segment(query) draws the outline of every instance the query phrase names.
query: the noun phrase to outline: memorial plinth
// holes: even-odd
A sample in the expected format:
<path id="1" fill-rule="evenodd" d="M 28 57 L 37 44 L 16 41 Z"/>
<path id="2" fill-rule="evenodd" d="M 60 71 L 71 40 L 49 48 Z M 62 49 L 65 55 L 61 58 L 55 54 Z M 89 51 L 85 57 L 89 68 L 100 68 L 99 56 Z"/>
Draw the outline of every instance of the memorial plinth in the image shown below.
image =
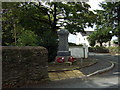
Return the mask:
<path id="1" fill-rule="evenodd" d="M 68 37 L 69 31 L 65 29 L 61 29 L 57 31 L 57 32 L 59 39 L 59 44 L 58 49 L 57 56 L 70 56 L 70 54 L 68 42 Z"/>

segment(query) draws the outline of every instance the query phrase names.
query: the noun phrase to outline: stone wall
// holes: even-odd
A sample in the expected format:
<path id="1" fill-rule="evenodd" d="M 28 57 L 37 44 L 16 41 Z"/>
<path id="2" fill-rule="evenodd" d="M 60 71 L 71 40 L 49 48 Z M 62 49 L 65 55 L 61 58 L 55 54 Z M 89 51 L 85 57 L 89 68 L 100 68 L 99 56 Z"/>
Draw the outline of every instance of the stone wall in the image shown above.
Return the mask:
<path id="1" fill-rule="evenodd" d="M 48 58 L 48 52 L 44 47 L 36 46 L 38 47 L 34 46 L 35 47 L 31 46 L 18 47 L 16 46 L 3 46 L 2 49 L 2 86 L 3 88 L 7 88 L 20 87 L 24 85 L 29 84 L 29 82 L 41 81 L 43 79 L 48 78 L 47 64 Z"/>

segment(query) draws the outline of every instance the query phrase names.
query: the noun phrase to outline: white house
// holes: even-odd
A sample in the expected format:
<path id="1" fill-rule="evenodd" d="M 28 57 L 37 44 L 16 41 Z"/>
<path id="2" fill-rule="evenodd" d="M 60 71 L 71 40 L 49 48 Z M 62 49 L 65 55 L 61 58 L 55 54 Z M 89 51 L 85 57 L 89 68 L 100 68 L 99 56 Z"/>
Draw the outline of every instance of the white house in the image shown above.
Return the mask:
<path id="1" fill-rule="evenodd" d="M 76 33 L 76 35 L 70 34 L 69 33 L 68 42 L 74 43 L 78 45 L 80 44 L 84 45 L 84 44 L 88 46 L 89 47 L 90 46 L 87 38 L 89 34 L 90 34 L 94 31 L 86 31 L 86 34 L 82 33 Z"/>
<path id="2" fill-rule="evenodd" d="M 70 34 L 69 33 L 68 42 L 74 43 L 78 45 L 80 44 L 84 45 L 84 44 L 88 46 L 89 47 L 90 47 L 89 42 L 87 38 L 93 31 L 86 31 L 86 34 L 82 33 L 76 33 L 76 35 Z M 115 47 L 119 45 L 113 43 L 114 40 L 119 38 L 115 37 L 117 36 L 113 36 L 111 40 L 112 41 L 109 41 L 105 43 L 103 43 L 103 46 L 108 47 L 110 46 Z M 98 44 L 97 42 L 95 46 L 97 45 L 100 46 L 99 42 Z"/>

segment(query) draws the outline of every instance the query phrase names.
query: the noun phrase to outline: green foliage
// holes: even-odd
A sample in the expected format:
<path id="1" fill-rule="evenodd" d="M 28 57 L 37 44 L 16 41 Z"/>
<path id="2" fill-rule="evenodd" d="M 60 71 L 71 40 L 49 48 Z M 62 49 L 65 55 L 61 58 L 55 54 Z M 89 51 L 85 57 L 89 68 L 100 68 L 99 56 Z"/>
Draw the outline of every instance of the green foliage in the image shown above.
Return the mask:
<path id="1" fill-rule="evenodd" d="M 38 44 L 38 38 L 36 34 L 32 31 L 28 30 L 26 30 L 21 33 L 21 34 L 18 38 L 17 42 L 17 46 L 37 46 Z"/>
<path id="2" fill-rule="evenodd" d="M 107 48 L 103 47 L 96 47 L 96 52 L 104 53 L 108 53 L 109 51 Z"/>
<path id="3" fill-rule="evenodd" d="M 91 52 L 104 53 L 109 53 L 109 50 L 107 48 L 103 47 L 102 47 L 96 46 L 98 47 L 89 47 L 89 51 Z"/>
<path id="4" fill-rule="evenodd" d="M 96 25 L 96 32 L 95 32 L 91 35 L 90 35 L 88 39 L 89 39 L 91 47 L 92 46 L 96 45 L 95 44 L 95 42 L 101 43 L 100 44 L 102 47 L 102 43 L 105 42 L 110 41 L 113 35 L 114 37 L 114 35 L 120 37 L 120 30 L 119 26 L 120 20 L 119 15 L 120 17 L 120 9 L 119 11 L 120 6 L 120 2 L 102 2 L 101 4 L 100 2 L 100 6 L 104 9 L 102 10 L 95 10 L 96 14 L 97 14 Z"/>
<path id="5" fill-rule="evenodd" d="M 115 54 L 118 53 L 119 55 L 120 51 L 120 47 L 102 47 L 96 46 L 98 47 L 89 47 L 89 51 L 92 52 L 105 53 L 111 53 Z"/>
<path id="6" fill-rule="evenodd" d="M 120 47 L 108 47 L 110 53 L 119 53 L 120 55 Z"/>
<path id="7" fill-rule="evenodd" d="M 95 45 L 96 37 L 96 32 L 93 32 L 93 33 L 89 35 L 88 40 L 90 44 L 90 46 L 94 46 Z"/>
<path id="8" fill-rule="evenodd" d="M 58 43 L 57 40 L 58 39 L 57 34 L 57 30 L 60 29 L 61 26 L 63 26 L 70 31 L 70 33 L 80 32 L 84 32 L 84 28 L 87 26 L 91 26 L 92 27 L 94 22 L 95 22 L 96 15 L 91 11 L 89 11 L 90 6 L 87 3 L 83 2 L 76 2 L 78 3 L 70 2 L 66 3 L 58 2 L 44 3 L 47 5 L 42 5 L 42 3 L 40 2 L 16 2 L 6 2 L 1 4 L 3 4 L 3 14 L 2 12 L 3 18 L 2 23 L 3 23 L 2 27 L 3 29 L 3 40 L 2 44 L 5 45 L 14 45 L 25 46 L 29 45 L 31 46 L 40 45 L 46 47 L 48 50 L 49 56 L 48 54 L 49 60 L 50 61 L 54 61 L 54 57 L 56 56 Z"/>
<path id="9" fill-rule="evenodd" d="M 56 34 L 55 34 L 51 31 L 47 31 L 43 33 L 41 37 L 39 37 L 39 45 L 42 46 L 46 47 L 48 51 L 48 56 L 49 60 L 47 61 L 54 61 L 55 57 L 57 54 L 58 42 L 56 38 L 57 37 Z"/>
<path id="10" fill-rule="evenodd" d="M 61 3 L 59 4 L 62 11 L 61 12 L 62 16 L 61 17 L 65 20 L 60 23 L 61 26 L 65 26 L 65 28 L 69 30 L 70 33 L 80 32 L 84 32 L 84 28 L 87 26 L 91 26 L 92 28 L 94 21 L 95 23 L 95 18 L 96 16 L 93 12 L 88 10 L 90 7 L 87 3 L 83 2 L 83 3 L 81 2 L 77 2 L 79 3 L 69 3 L 65 4 Z M 65 23 L 66 25 L 63 24 Z"/>
<path id="11" fill-rule="evenodd" d="M 22 32 L 23 28 L 22 26 L 21 28 L 21 25 L 19 21 L 19 14 L 18 16 L 19 12 L 19 8 L 18 7 L 20 3 L 15 2 L 9 3 L 7 3 L 3 2 L 2 5 L 3 6 L 2 9 L 2 34 L 3 32 L 2 37 L 3 40 L 2 45 L 6 46 L 7 45 L 16 45 L 17 37 Z"/>
<path id="12" fill-rule="evenodd" d="M 118 37 L 119 39 L 118 40 L 120 43 L 120 26 L 119 28 L 120 24 L 120 1 L 118 2 L 104 2 L 100 3 L 100 6 L 104 9 L 102 10 L 96 10 L 97 14 L 98 15 L 96 25 L 97 23 L 98 27 L 104 27 L 109 28 L 110 27 L 113 34 L 114 35 Z"/>
<path id="13" fill-rule="evenodd" d="M 107 42 L 111 40 L 112 38 L 112 33 L 110 33 L 111 28 L 106 28 L 104 27 L 100 28 L 98 27 L 96 31 L 95 31 L 90 35 L 89 35 L 88 39 L 90 43 L 91 46 L 94 46 L 95 45 L 95 41 L 96 42 L 100 43 L 101 47 L 103 42 Z"/>
<path id="14" fill-rule="evenodd" d="M 115 2 L 102 2 L 104 3 L 100 3 L 100 6 L 104 9 L 102 10 L 96 10 L 98 17 L 97 21 L 97 25 L 106 26 L 107 27 L 111 27 L 112 29 L 112 31 L 114 31 L 116 27 L 118 22 L 117 19 L 117 8 L 116 7 L 118 2 L 113 3 Z"/>

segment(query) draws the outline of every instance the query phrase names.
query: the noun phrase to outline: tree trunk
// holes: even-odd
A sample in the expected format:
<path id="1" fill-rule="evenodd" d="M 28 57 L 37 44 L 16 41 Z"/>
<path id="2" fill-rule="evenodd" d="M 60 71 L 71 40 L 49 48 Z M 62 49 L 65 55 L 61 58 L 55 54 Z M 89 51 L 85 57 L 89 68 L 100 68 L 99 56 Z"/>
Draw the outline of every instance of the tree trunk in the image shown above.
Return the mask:
<path id="1" fill-rule="evenodd" d="M 16 31 L 15 27 L 16 27 L 14 23 L 13 27 L 14 25 L 14 33 L 15 45 L 16 46 L 17 39 L 16 38 Z"/>
<path id="2" fill-rule="evenodd" d="M 102 42 L 100 42 L 100 47 L 102 47 Z"/>
<path id="3" fill-rule="evenodd" d="M 118 4 L 118 44 L 120 48 L 120 4 Z"/>
<path id="4" fill-rule="evenodd" d="M 109 48 L 111 45 L 111 41 L 109 41 Z"/>

